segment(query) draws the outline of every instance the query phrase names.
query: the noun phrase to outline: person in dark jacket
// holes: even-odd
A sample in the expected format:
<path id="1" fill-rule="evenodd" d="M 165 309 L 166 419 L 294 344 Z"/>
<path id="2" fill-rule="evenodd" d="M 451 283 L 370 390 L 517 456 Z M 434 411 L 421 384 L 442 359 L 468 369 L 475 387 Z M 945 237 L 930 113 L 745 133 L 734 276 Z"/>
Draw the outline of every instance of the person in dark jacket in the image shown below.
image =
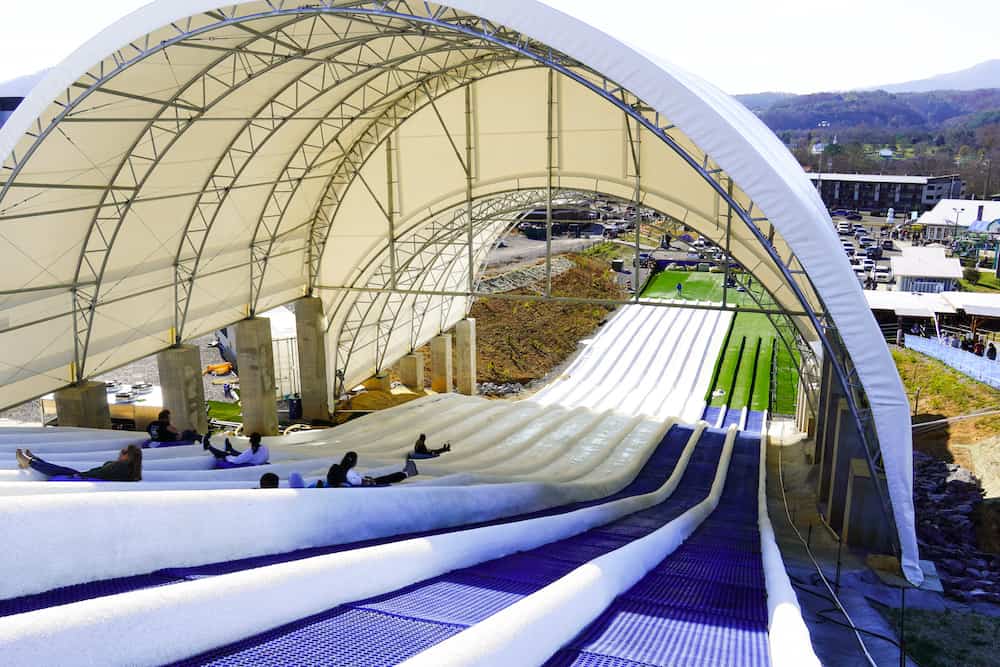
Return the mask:
<path id="1" fill-rule="evenodd" d="M 997 349 L 994 343 L 990 342 L 986 351 L 986 357 L 990 360 L 997 360 Z"/>
<path id="2" fill-rule="evenodd" d="M 415 443 L 413 452 L 410 456 L 411 458 L 420 459 L 433 458 L 451 450 L 451 444 L 446 442 L 442 447 L 435 449 L 429 449 L 426 444 L 426 435 L 421 433 Z"/>
<path id="3" fill-rule="evenodd" d="M 202 436 L 195 431 L 191 430 L 185 430 L 182 434 L 177 428 L 171 424 L 171 414 L 169 410 L 165 409 L 158 414 L 158 418 L 150 423 L 147 427 L 147 432 L 153 442 L 175 442 L 180 441 L 201 442 Z"/>
<path id="4" fill-rule="evenodd" d="M 384 486 L 403 481 L 409 477 L 419 474 L 415 463 L 409 457 L 402 471 L 378 477 L 363 477 L 353 469 L 357 462 L 357 454 L 352 451 L 346 453 L 339 464 L 330 465 L 327 475 L 325 487 L 380 486 Z M 322 486 L 322 480 L 316 484 Z"/>
<path id="5" fill-rule="evenodd" d="M 16 456 L 19 467 L 23 469 L 31 468 L 49 477 L 63 476 L 74 478 L 121 482 L 141 481 L 142 449 L 136 445 L 130 445 L 121 450 L 117 459 L 113 461 L 107 461 L 101 466 L 84 471 L 80 471 L 48 462 L 35 455 L 29 450 L 16 449 Z"/>

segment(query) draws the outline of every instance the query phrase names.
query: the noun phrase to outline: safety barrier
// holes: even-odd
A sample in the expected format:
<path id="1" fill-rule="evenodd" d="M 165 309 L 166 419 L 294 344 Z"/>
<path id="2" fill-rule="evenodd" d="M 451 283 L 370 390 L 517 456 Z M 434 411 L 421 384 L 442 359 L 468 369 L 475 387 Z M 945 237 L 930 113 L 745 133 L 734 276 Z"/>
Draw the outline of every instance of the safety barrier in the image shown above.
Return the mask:
<path id="1" fill-rule="evenodd" d="M 974 379 L 989 385 L 1000 390 L 1000 362 L 983 357 L 955 348 L 946 345 L 935 338 L 924 338 L 917 336 L 905 336 L 905 346 L 911 349 L 936 359 L 956 370 Z"/>

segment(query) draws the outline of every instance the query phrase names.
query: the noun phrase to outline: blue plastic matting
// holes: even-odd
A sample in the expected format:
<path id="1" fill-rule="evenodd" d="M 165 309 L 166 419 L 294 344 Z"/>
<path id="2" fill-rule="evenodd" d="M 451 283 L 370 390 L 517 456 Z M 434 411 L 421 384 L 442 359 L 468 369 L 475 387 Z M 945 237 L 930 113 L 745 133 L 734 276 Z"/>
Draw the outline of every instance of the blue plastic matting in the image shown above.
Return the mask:
<path id="1" fill-rule="evenodd" d="M 714 426 L 717 422 L 721 412 L 724 408 L 716 406 L 706 406 L 703 412 L 702 419 L 710 425 Z"/>
<path id="2" fill-rule="evenodd" d="M 0 600 L 0 617 L 111 595 L 234 572 L 402 540 L 491 525 L 495 525 L 566 512 L 630 496 L 647 493 L 658 488 L 669 475 L 693 432 L 690 426 L 676 425 L 669 429 L 633 481 L 618 493 L 607 497 L 494 520 L 443 529 L 398 535 L 352 543 L 311 548 L 190 567 L 164 569 L 148 574 L 104 580 L 65 587 L 42 593 Z M 370 489 L 357 492 L 378 492 Z"/>
<path id="3" fill-rule="evenodd" d="M 727 428 L 732 425 L 739 425 L 742 417 L 742 410 L 739 408 L 732 408 L 732 407 L 727 410 L 722 424 L 722 428 Z"/>
<path id="4" fill-rule="evenodd" d="M 313 618 L 309 623 L 296 622 L 248 640 L 183 661 L 178 665 L 245 665 L 276 657 L 284 664 L 306 664 L 311 654 L 337 654 L 328 664 L 390 665 L 416 654 L 430 646 L 425 638 L 413 642 L 410 651 L 400 651 L 396 626 L 407 627 L 412 623 L 425 628 L 432 644 L 505 608 L 557 580 L 575 568 L 659 528 L 707 496 L 715 476 L 725 437 L 725 432 L 709 429 L 702 435 L 675 493 L 662 503 L 587 532 L 523 552 L 442 575 L 384 595 L 334 608 Z M 348 635 L 353 619 L 348 610 L 380 614 L 373 622 L 385 636 L 367 637 L 363 646 Z M 654 473 L 660 486 L 676 461 L 676 456 L 654 457 L 662 468 Z M 709 591 L 702 594 L 707 601 L 716 601 L 720 596 Z M 750 604 L 734 596 L 734 603 Z M 637 526 L 633 529 L 619 530 L 621 526 Z M 277 653 L 261 653 L 262 647 Z"/>
<path id="5" fill-rule="evenodd" d="M 761 411 L 756 411 L 750 410 L 747 415 L 747 421 L 743 431 L 750 433 L 760 434 L 763 430 L 765 413 Z"/>
<path id="6" fill-rule="evenodd" d="M 767 608 L 757 520 L 757 496 L 759 465 L 759 436 L 739 435 L 725 488 L 717 508 L 683 545 L 649 572 L 641 581 L 616 599 L 604 613 L 545 664 L 549 667 L 643 667 L 740 665 L 754 667 L 770 665 L 767 644 Z"/>

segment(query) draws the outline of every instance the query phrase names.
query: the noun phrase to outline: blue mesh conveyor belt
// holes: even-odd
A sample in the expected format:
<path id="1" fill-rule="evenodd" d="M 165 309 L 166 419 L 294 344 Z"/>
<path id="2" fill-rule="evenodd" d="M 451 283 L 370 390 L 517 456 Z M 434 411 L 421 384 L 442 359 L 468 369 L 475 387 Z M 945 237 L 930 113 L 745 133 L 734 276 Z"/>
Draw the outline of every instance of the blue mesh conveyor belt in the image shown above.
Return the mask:
<path id="1" fill-rule="evenodd" d="M 550 584 L 581 565 L 661 527 L 706 497 L 717 469 L 725 437 L 723 431 L 707 430 L 700 440 L 676 491 L 664 502 L 611 523 L 541 547 L 455 571 L 404 588 L 391 593 L 342 606 L 177 664 L 184 665 L 242 665 L 272 663 L 307 665 L 393 665 L 478 622 Z M 658 487 L 665 478 L 666 469 L 656 475 Z M 359 638 L 358 627 L 370 629 Z"/>
<path id="2" fill-rule="evenodd" d="M 766 596 L 757 523 L 757 499 L 760 437 L 747 434 L 738 437 L 727 483 L 717 509 L 685 543 L 624 594 L 576 638 L 546 664 L 550 667 L 622 667 L 742 665 L 754 667 L 768 665 Z"/>
<path id="3" fill-rule="evenodd" d="M 743 431 L 750 433 L 759 434 L 763 431 L 765 413 L 760 411 L 748 411 L 746 424 Z"/>
<path id="4" fill-rule="evenodd" d="M 702 415 L 702 419 L 710 425 L 715 426 L 721 411 L 724 408 L 717 406 L 706 406 Z"/>
<path id="5" fill-rule="evenodd" d="M 691 426 L 675 425 L 667 432 L 632 482 L 616 494 L 607 497 L 494 520 L 437 530 L 391 536 L 359 542 L 303 549 L 288 552 L 183 568 L 170 568 L 148 574 L 117 578 L 69 586 L 38 594 L 0 600 L 0 617 L 126 592 L 228 573 L 407 539 L 517 521 L 562 513 L 630 496 L 645 494 L 658 488 L 672 471 L 693 431 Z M 378 493 L 377 489 L 356 491 Z"/>
<path id="6" fill-rule="evenodd" d="M 739 425 L 743 411 L 740 408 L 730 407 L 726 413 L 723 421 L 722 428 L 727 428 L 731 425 Z"/>

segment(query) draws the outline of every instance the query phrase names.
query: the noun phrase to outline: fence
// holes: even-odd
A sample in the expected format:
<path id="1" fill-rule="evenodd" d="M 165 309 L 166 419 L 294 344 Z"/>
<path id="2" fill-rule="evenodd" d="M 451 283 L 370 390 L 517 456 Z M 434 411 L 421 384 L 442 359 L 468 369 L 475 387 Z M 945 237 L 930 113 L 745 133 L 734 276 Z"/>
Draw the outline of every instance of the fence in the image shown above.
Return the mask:
<path id="1" fill-rule="evenodd" d="M 906 347 L 936 359 L 958 371 L 974 379 L 989 385 L 1000 390 L 1000 362 L 983 357 L 945 345 L 936 338 L 925 338 L 909 335 L 904 338 Z"/>
<path id="2" fill-rule="evenodd" d="M 279 398 L 287 398 L 301 392 L 296 338 L 274 339 L 272 345 L 275 375 L 276 393 Z"/>

